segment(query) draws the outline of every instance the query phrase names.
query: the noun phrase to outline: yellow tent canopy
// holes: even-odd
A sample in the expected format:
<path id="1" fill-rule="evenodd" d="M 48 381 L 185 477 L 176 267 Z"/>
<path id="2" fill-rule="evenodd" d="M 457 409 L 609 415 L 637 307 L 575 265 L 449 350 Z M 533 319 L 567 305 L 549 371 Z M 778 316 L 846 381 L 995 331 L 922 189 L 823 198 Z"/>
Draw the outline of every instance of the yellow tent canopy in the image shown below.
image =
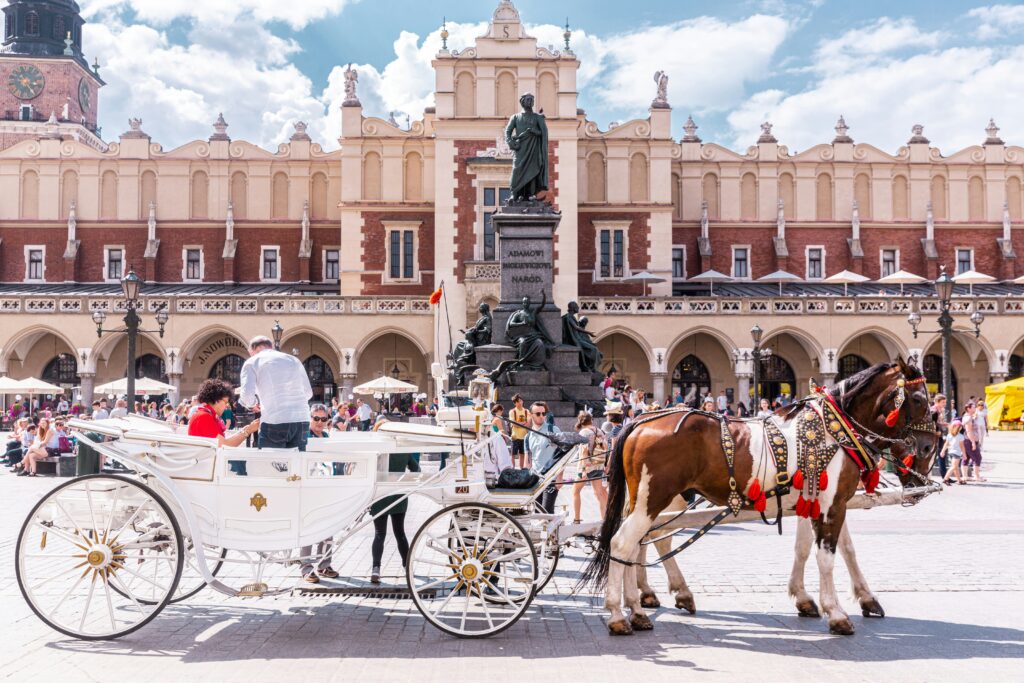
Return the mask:
<path id="1" fill-rule="evenodd" d="M 1024 377 L 988 386 L 985 389 L 988 414 L 988 426 L 992 429 L 997 429 L 1002 421 L 1019 421 L 1024 410 Z"/>

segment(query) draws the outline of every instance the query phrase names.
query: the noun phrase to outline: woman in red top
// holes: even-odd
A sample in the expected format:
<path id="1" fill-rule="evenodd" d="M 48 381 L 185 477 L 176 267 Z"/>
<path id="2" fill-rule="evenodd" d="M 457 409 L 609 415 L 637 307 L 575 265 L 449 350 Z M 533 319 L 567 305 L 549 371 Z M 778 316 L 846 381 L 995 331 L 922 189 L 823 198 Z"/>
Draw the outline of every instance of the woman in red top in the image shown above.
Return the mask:
<path id="1" fill-rule="evenodd" d="M 188 435 L 218 439 L 218 446 L 235 447 L 241 445 L 248 436 L 258 431 L 260 423 L 258 419 L 231 435 L 227 437 L 224 423 L 220 417 L 229 404 L 232 394 L 232 386 L 226 382 L 218 379 L 208 379 L 201 384 L 197 395 L 200 406 L 189 421 L 188 428 Z"/>

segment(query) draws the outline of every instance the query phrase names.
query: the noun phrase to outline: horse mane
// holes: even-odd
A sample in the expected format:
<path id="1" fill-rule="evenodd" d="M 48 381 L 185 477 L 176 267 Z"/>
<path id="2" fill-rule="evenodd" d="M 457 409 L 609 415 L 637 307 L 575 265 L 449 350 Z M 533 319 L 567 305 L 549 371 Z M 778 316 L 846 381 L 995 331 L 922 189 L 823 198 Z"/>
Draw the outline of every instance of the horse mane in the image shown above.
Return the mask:
<path id="1" fill-rule="evenodd" d="M 835 394 L 842 410 L 848 411 L 854 397 L 869 387 L 879 375 L 891 369 L 900 367 L 899 363 L 878 363 L 849 377 L 835 385 Z M 905 379 L 913 380 L 923 376 L 923 372 L 914 365 L 906 365 Z"/>

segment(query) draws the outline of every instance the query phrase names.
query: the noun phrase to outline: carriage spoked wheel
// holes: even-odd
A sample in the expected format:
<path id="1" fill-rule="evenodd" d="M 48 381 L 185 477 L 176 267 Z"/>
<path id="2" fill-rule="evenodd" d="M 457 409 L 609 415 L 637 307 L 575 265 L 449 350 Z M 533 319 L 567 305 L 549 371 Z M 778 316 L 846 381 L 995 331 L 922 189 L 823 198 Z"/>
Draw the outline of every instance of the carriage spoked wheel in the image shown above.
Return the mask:
<path id="1" fill-rule="evenodd" d="M 463 503 L 440 510 L 429 518 L 416 533 L 410 548 L 407 577 L 413 601 L 426 619 L 439 629 L 454 636 L 468 638 L 494 635 L 512 626 L 527 610 L 533 597 L 538 568 L 537 556 L 527 533 L 519 522 L 506 512 L 490 505 L 475 503 Z"/>
<path id="2" fill-rule="evenodd" d="M 184 546 L 184 566 L 178 585 L 170 604 L 182 602 L 196 595 L 207 585 L 198 566 L 198 560 L 193 542 L 190 537 L 186 537 L 183 542 Z M 216 546 L 204 545 L 205 560 L 212 574 L 216 576 L 223 566 L 227 550 Z M 149 548 L 140 548 L 125 560 L 129 563 L 144 563 L 146 557 L 154 551 Z M 124 585 L 130 589 L 135 585 L 141 583 L 140 579 L 131 575 L 124 577 Z M 142 604 L 151 604 L 145 596 L 137 598 Z M 112 585 L 112 589 L 120 593 L 120 586 Z"/>
<path id="3" fill-rule="evenodd" d="M 33 507 L 20 532 L 16 548 L 16 575 L 21 592 L 35 614 L 50 627 L 66 635 L 87 640 L 113 639 L 133 632 L 150 622 L 173 598 L 185 564 L 181 531 L 167 504 L 151 487 L 124 476 L 99 474 L 72 479 L 49 492 Z"/>
<path id="4" fill-rule="evenodd" d="M 535 588 L 535 595 L 543 590 L 554 575 L 560 558 L 562 554 L 562 548 L 558 542 L 557 530 L 547 534 L 547 538 L 541 538 L 539 543 L 535 541 L 534 546 L 538 559 L 539 566 L 538 571 L 538 577 Z M 542 508 L 538 502 L 534 501 L 532 505 L 532 512 L 546 515 L 546 511 Z"/>

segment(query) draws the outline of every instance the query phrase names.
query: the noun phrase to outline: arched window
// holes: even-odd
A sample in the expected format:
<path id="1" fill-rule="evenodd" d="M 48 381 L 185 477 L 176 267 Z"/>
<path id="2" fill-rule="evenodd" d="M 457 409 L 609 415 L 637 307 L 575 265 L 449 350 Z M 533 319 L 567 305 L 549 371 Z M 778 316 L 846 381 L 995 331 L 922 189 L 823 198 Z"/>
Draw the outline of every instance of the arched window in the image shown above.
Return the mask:
<path id="1" fill-rule="evenodd" d="M 66 32 L 65 21 L 61 15 L 54 18 L 53 31 L 53 38 L 60 41 L 64 41 Z"/>
<path id="2" fill-rule="evenodd" d="M 513 73 L 505 71 L 498 75 L 496 82 L 496 111 L 498 117 L 507 118 L 518 112 L 518 100 L 516 92 L 516 79 Z"/>
<path id="3" fill-rule="evenodd" d="M 333 394 L 334 386 L 334 378 L 333 373 L 328 363 L 319 356 L 313 355 L 302 363 L 307 373 L 314 395 L 314 400 L 320 401 Z"/>
<path id="4" fill-rule="evenodd" d="M 476 115 L 476 102 L 475 83 L 472 73 L 465 71 L 457 75 L 455 89 L 455 116 L 460 117 L 471 117 Z"/>
<path id="5" fill-rule="evenodd" d="M 945 176 L 937 175 L 931 179 L 930 188 L 930 196 L 932 204 L 933 215 L 936 220 L 946 220 L 948 215 L 947 210 L 947 188 Z"/>
<path id="6" fill-rule="evenodd" d="M 672 396 L 677 388 L 688 404 L 692 405 L 703 395 L 711 392 L 711 381 L 710 374 L 706 366 L 697 356 L 691 354 L 684 357 L 675 367 L 672 374 Z"/>
<path id="7" fill-rule="evenodd" d="M 74 355 L 65 353 L 55 357 L 47 364 L 42 373 L 42 379 L 48 383 L 69 387 L 76 386 L 78 383 L 77 361 Z"/>
<path id="8" fill-rule="evenodd" d="M 829 221 L 833 220 L 833 210 L 832 177 L 827 173 L 823 173 L 817 176 L 816 185 L 816 220 L 821 221 Z"/>
<path id="9" fill-rule="evenodd" d="M 67 219 L 69 215 L 70 206 L 73 201 L 77 204 L 78 196 L 78 175 L 75 171 L 67 170 L 62 174 L 61 183 L 61 219 Z"/>
<path id="10" fill-rule="evenodd" d="M 927 354 L 924 358 L 922 367 L 926 380 L 928 389 L 931 394 L 942 392 L 942 357 L 936 354 Z M 955 369 L 951 372 L 952 388 L 952 396 L 947 396 L 947 401 L 952 401 L 952 405 L 960 407 L 958 396 L 958 384 Z"/>
<path id="11" fill-rule="evenodd" d="M 1011 354 L 1008 364 L 1008 371 L 1009 369 L 1007 380 L 1014 379 L 1024 376 L 1024 356 L 1016 354 Z"/>
<path id="12" fill-rule="evenodd" d="M 679 174 L 675 173 L 672 173 L 671 178 L 672 185 L 671 190 L 671 197 L 673 208 L 673 217 L 678 220 L 682 218 L 681 178 Z"/>
<path id="13" fill-rule="evenodd" d="M 29 170 L 24 173 L 22 177 L 21 216 L 24 219 L 37 219 L 39 215 L 39 176 L 35 171 Z"/>
<path id="14" fill-rule="evenodd" d="M 871 183 L 870 178 L 867 173 L 859 173 L 855 179 L 855 198 L 857 202 L 859 215 L 861 219 L 870 220 L 872 216 L 871 195 Z"/>
<path id="15" fill-rule="evenodd" d="M 289 184 L 287 175 L 281 171 L 273 175 L 272 186 L 272 206 L 271 219 L 287 219 L 289 216 Z"/>
<path id="16" fill-rule="evenodd" d="M 233 210 L 234 218 L 239 220 L 243 220 L 247 219 L 247 178 L 244 172 L 239 171 L 232 174 L 231 181 L 230 196 Z"/>
<path id="17" fill-rule="evenodd" d="M 423 165 L 421 155 L 416 152 L 410 152 L 405 158 L 404 181 L 404 197 L 406 201 L 423 201 L 422 185 Z"/>
<path id="18" fill-rule="evenodd" d="M 103 219 L 117 220 L 117 206 L 118 182 L 117 175 L 113 170 L 108 170 L 103 173 L 101 177 L 101 196 L 99 217 Z"/>
<path id="19" fill-rule="evenodd" d="M 1022 220 L 1022 191 L 1020 178 L 1016 176 L 1011 176 L 1006 183 L 1006 200 L 1011 220 L 1016 221 Z"/>
<path id="20" fill-rule="evenodd" d="M 557 81 L 555 75 L 549 71 L 545 71 L 540 74 L 538 78 L 538 99 L 537 101 L 538 111 L 543 110 L 548 118 L 557 116 L 558 111 L 557 100 Z"/>
<path id="21" fill-rule="evenodd" d="M 191 191 L 191 217 L 194 219 L 204 219 L 208 217 L 209 178 L 205 171 L 198 171 L 192 174 Z"/>
<path id="22" fill-rule="evenodd" d="M 756 178 L 753 173 L 745 173 L 741 179 L 741 220 L 750 221 L 756 221 L 758 216 L 757 205 L 758 201 L 757 184 Z"/>
<path id="23" fill-rule="evenodd" d="M 909 220 L 909 185 L 906 177 L 902 175 L 898 175 L 893 178 L 892 185 L 893 220 L 904 221 Z"/>
<path id="24" fill-rule="evenodd" d="M 703 176 L 702 185 L 702 200 L 707 203 L 708 213 L 709 219 L 714 220 L 720 218 L 719 205 L 719 180 L 717 175 L 713 173 L 709 173 Z"/>
<path id="25" fill-rule="evenodd" d="M 157 177 L 154 171 L 145 171 L 141 177 L 140 210 L 140 215 L 143 219 L 147 219 L 149 214 L 149 208 L 151 203 L 155 204 L 157 200 Z"/>
<path id="26" fill-rule="evenodd" d="M 638 152 L 632 155 L 630 159 L 630 202 L 648 202 L 649 194 L 648 169 L 646 155 Z"/>
<path id="27" fill-rule="evenodd" d="M 322 173 L 314 173 L 311 184 L 311 218 L 315 220 L 322 220 L 328 218 L 328 180 L 326 174 Z"/>
<path id="28" fill-rule="evenodd" d="M 214 364 L 209 373 L 208 378 L 213 379 L 220 379 L 225 381 L 234 386 L 240 386 L 240 370 L 245 361 L 242 357 L 235 354 L 228 354 Z"/>
<path id="29" fill-rule="evenodd" d="M 606 202 L 606 177 L 605 156 L 600 152 L 594 152 L 587 157 L 587 202 Z"/>
<path id="30" fill-rule="evenodd" d="M 153 379 L 166 383 L 168 382 L 165 363 L 164 359 L 154 354 L 145 354 L 136 359 L 136 379 L 144 378 Z"/>
<path id="31" fill-rule="evenodd" d="M 970 178 L 968 186 L 968 206 L 969 220 L 976 222 L 984 221 L 985 217 L 984 182 L 980 176 L 975 175 Z"/>
<path id="32" fill-rule="evenodd" d="M 40 36 L 40 22 L 38 13 L 34 11 L 27 12 L 25 24 L 27 36 Z"/>
<path id="33" fill-rule="evenodd" d="M 782 395 L 787 394 L 790 398 L 795 398 L 796 377 L 791 365 L 781 356 L 774 354 L 765 359 L 760 361 L 759 375 L 759 396 L 773 401 Z"/>
<path id="34" fill-rule="evenodd" d="M 795 190 L 795 184 L 792 174 L 788 173 L 782 173 L 779 177 L 779 197 L 783 200 L 784 206 L 784 215 L 786 219 L 795 219 L 796 213 Z"/>
<path id="35" fill-rule="evenodd" d="M 381 197 L 381 178 L 382 174 L 381 163 L 381 158 L 379 154 L 371 151 L 365 154 L 363 160 L 363 198 L 366 200 L 379 200 Z"/>
<path id="36" fill-rule="evenodd" d="M 870 367 L 869 363 L 865 359 L 858 355 L 854 354 L 848 354 L 839 358 L 836 380 L 839 381 L 846 379 Z"/>

